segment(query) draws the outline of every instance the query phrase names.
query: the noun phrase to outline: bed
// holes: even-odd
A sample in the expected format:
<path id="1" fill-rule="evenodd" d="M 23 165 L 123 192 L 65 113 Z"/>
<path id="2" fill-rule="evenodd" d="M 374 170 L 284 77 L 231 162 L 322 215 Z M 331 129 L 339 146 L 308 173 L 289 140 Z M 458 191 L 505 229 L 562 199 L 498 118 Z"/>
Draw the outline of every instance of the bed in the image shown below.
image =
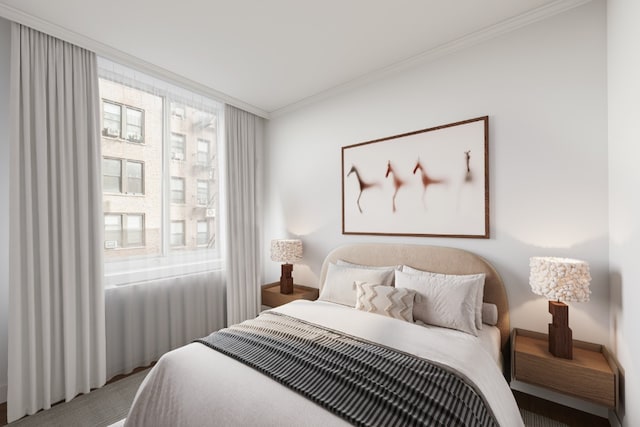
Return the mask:
<path id="1" fill-rule="evenodd" d="M 372 347 L 390 360 L 402 360 L 392 369 L 402 374 L 405 364 L 424 363 L 444 371 L 457 373 L 456 377 L 477 394 L 496 426 L 523 426 L 517 406 L 503 374 L 503 357 L 506 353 L 509 333 L 509 317 L 506 293 L 500 276 L 486 260 L 470 252 L 458 249 L 432 246 L 393 244 L 354 244 L 336 248 L 325 258 L 320 275 L 321 300 L 312 302 L 301 300 L 264 312 L 256 319 L 237 326 L 238 331 L 262 331 L 272 323 L 293 323 L 293 329 L 305 328 L 305 333 L 317 334 L 318 329 L 352 341 L 356 347 Z M 320 426 L 412 424 L 398 421 L 393 415 L 383 414 L 373 422 L 355 422 L 334 408 L 328 408 L 325 402 L 271 376 L 249 361 L 241 362 L 230 352 L 208 348 L 221 333 L 212 335 L 211 343 L 192 343 L 165 354 L 154 367 L 139 388 L 127 418 L 120 423 L 126 426 L 202 426 L 207 425 Z M 336 303 L 330 296 L 338 277 L 351 277 L 355 274 L 376 277 L 375 269 L 394 269 L 394 278 L 409 281 L 418 280 L 395 271 L 402 271 L 402 266 L 452 277 L 482 274 L 484 278 L 481 302 L 494 306 L 495 315 L 494 326 L 485 324 L 474 334 L 421 322 L 406 321 L 362 309 L 367 294 L 372 288 L 376 297 L 390 289 L 362 281 L 357 281 L 357 307 Z M 416 301 L 427 301 L 412 289 L 404 290 L 397 281 L 396 288 Z M 339 387 L 323 386 L 324 398 L 331 400 L 331 393 L 339 393 Z M 333 400 L 343 401 L 359 398 L 352 395 Z M 259 363 L 265 358 L 257 354 L 256 359 Z M 369 408 L 383 405 L 362 404 Z M 291 352 L 287 350 L 282 352 L 287 358 Z M 308 373 L 310 384 L 315 376 Z M 360 267 L 364 273 L 354 272 Z M 283 364 L 271 362 L 281 368 Z"/>

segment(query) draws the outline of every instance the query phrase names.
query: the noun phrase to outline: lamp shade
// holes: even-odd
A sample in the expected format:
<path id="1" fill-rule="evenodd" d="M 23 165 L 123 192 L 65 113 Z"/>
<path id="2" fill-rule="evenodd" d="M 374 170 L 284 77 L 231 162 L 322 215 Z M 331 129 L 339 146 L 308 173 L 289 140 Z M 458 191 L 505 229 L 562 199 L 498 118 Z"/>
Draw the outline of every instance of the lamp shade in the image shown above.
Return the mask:
<path id="1" fill-rule="evenodd" d="M 529 283 L 533 292 L 543 296 L 550 300 L 555 300 L 565 302 L 577 301 L 578 302 L 584 302 L 589 301 L 591 292 L 589 286 L 591 279 L 588 262 L 566 258 L 544 257 L 532 257 L 530 260 L 530 272 Z"/>
<path id="2" fill-rule="evenodd" d="M 302 244 L 301 240 L 293 239 L 279 239 L 271 241 L 271 260 L 273 261 L 291 264 L 302 259 Z"/>

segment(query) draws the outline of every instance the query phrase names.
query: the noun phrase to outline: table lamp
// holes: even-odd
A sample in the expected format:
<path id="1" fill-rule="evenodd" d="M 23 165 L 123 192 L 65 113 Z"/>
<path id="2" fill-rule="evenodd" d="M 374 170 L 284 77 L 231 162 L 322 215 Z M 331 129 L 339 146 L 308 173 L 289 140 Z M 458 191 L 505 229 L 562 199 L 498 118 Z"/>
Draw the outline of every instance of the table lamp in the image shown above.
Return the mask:
<path id="1" fill-rule="evenodd" d="M 558 358 L 573 359 L 572 344 L 572 332 L 568 325 L 568 306 L 563 302 L 568 301 L 587 302 L 591 293 L 589 286 L 591 278 L 587 262 L 573 259 L 549 257 L 531 257 L 530 262 L 530 275 L 529 282 L 533 292 L 543 296 L 549 300 L 549 311 L 552 315 L 552 323 L 548 324 L 549 346 L 549 352 Z"/>
<path id="2" fill-rule="evenodd" d="M 294 262 L 301 260 L 302 256 L 302 244 L 301 240 L 293 239 L 279 239 L 271 241 L 271 261 L 283 262 L 281 267 L 280 290 L 281 294 L 289 294 L 293 293 L 293 281 L 292 274 Z"/>

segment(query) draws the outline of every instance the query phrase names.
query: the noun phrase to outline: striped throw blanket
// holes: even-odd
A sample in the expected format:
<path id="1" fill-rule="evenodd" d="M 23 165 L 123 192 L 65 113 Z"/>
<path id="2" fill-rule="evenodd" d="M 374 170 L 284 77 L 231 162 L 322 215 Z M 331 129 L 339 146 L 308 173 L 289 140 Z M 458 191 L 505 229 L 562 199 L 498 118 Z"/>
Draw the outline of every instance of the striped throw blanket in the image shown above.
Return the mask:
<path id="1" fill-rule="evenodd" d="M 253 368 L 297 392 L 354 425 L 366 426 L 498 426 L 495 418 L 481 396 L 459 376 L 424 359 L 298 320 L 280 313 L 266 312 L 257 318 L 219 331 L 197 341 Z"/>

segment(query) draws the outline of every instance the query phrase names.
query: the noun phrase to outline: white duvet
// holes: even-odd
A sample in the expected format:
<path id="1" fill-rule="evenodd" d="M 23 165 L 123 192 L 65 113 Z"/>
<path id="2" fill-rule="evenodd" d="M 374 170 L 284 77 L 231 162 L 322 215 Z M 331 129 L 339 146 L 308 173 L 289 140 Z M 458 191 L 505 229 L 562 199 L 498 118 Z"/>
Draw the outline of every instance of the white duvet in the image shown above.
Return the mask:
<path id="1" fill-rule="evenodd" d="M 339 426 L 348 425 L 345 421 L 264 375 L 199 343 L 193 343 L 164 354 L 141 385 L 125 422 L 125 426 L 310 426 Z M 488 402 L 501 426 L 524 426 L 512 394 L 496 362 L 475 337 L 462 333 L 443 332 L 441 328 L 430 328 L 325 302 L 299 300 L 273 310 L 358 337 L 402 350 L 450 367 L 474 383 Z"/>

